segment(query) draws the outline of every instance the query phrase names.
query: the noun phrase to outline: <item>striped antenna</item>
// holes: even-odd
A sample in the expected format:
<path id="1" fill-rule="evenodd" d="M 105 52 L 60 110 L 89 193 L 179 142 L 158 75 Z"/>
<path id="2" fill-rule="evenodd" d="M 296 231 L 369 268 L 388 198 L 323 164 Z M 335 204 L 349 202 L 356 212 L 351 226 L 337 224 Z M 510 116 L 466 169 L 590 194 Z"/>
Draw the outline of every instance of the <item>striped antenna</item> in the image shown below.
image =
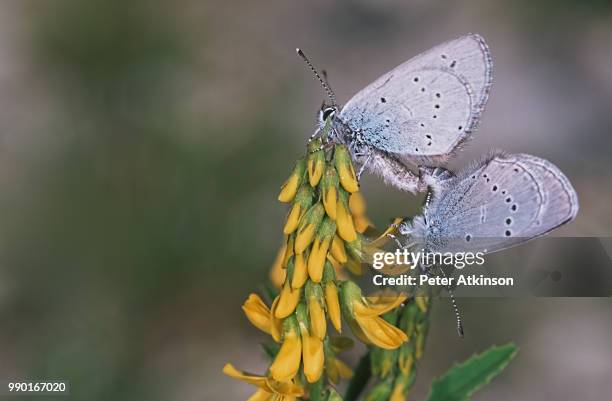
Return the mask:
<path id="1" fill-rule="evenodd" d="M 333 107 L 337 106 L 336 99 L 335 95 L 328 83 L 323 79 L 310 61 L 301 49 L 297 48 L 296 51 L 299 56 L 303 59 L 312 71 L 318 80 L 319 80 L 327 94 L 331 102 Z"/>

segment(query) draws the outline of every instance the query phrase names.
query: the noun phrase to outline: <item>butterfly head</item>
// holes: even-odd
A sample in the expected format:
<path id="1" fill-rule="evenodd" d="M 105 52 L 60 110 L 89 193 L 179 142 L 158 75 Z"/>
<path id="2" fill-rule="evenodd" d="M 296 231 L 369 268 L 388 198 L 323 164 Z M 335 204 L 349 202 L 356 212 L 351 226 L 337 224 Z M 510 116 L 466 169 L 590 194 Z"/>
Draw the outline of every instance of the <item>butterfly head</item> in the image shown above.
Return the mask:
<path id="1" fill-rule="evenodd" d="M 336 106 L 331 106 L 324 103 L 323 103 L 320 110 L 319 109 L 318 118 L 319 127 L 322 129 L 326 124 L 328 119 L 331 121 L 337 113 L 338 111 L 338 107 Z"/>

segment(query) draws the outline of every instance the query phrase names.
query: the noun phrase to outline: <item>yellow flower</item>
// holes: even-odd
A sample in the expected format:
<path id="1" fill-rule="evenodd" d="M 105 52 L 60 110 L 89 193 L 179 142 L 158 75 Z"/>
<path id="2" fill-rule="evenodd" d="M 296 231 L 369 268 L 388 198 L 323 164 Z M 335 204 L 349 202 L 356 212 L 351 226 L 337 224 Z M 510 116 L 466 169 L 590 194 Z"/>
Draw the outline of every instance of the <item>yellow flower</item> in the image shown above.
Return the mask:
<path id="1" fill-rule="evenodd" d="M 292 381 L 284 382 L 280 382 L 268 377 L 251 374 L 237 370 L 234 366 L 228 363 L 223 367 L 223 373 L 233 378 L 241 380 L 258 387 L 256 393 L 251 396 L 248 401 L 294 401 L 298 397 L 304 396 L 304 392 L 303 388 Z"/>
<path id="2" fill-rule="evenodd" d="M 359 187 L 354 170 L 347 148 L 344 146 L 336 146 L 334 156 L 335 166 L 338 173 L 340 182 L 346 191 L 352 193 L 358 191 Z"/>
<path id="3" fill-rule="evenodd" d="M 297 229 L 300 217 L 301 205 L 298 203 L 294 203 L 290 212 L 289 213 L 283 230 L 284 234 L 290 234 Z"/>
<path id="4" fill-rule="evenodd" d="M 281 319 L 286 317 L 290 315 L 295 309 L 300 299 L 300 295 L 301 289 L 297 288 L 296 289 L 292 289 L 288 280 L 284 285 L 279 296 L 279 300 L 275 312 L 275 317 Z"/>
<path id="5" fill-rule="evenodd" d="M 368 227 L 373 226 L 373 225 L 369 219 L 363 215 L 358 215 L 353 217 L 354 225 L 356 232 L 360 233 L 364 233 L 368 228 Z"/>
<path id="6" fill-rule="evenodd" d="M 333 166 L 328 166 L 325 172 L 322 183 L 322 198 L 323 202 L 326 212 L 331 219 L 335 220 L 336 218 L 337 203 L 338 193 L 338 176 Z"/>
<path id="7" fill-rule="evenodd" d="M 322 305 L 323 299 L 322 301 L 323 296 L 321 288 L 318 284 L 314 284 L 309 282 L 306 287 L 306 295 L 308 306 L 310 329 L 310 333 L 314 336 L 322 340 L 325 338 L 327 324 L 324 310 Z"/>
<path id="8" fill-rule="evenodd" d="M 345 248 L 342 239 L 336 235 L 335 235 L 332 242 L 330 251 L 335 260 L 343 264 L 347 262 L 347 257 Z"/>
<path id="9" fill-rule="evenodd" d="M 311 280 L 317 283 L 321 281 L 324 267 L 328 252 L 330 246 L 336 229 L 336 225 L 330 218 L 326 217 L 321 224 L 313 243 L 310 254 L 308 258 L 308 272 Z"/>
<path id="10" fill-rule="evenodd" d="M 353 257 L 349 257 L 347 262 L 345 265 L 346 269 L 355 275 L 361 275 L 362 273 L 362 267 L 361 262 L 360 260 Z"/>
<path id="11" fill-rule="evenodd" d="M 282 267 L 285 268 L 288 266 L 288 263 L 290 259 L 294 254 L 294 236 L 289 236 L 285 248 L 285 254 L 282 263 Z"/>
<path id="12" fill-rule="evenodd" d="M 427 312 L 429 299 L 428 297 L 418 296 L 414 298 L 414 299 L 418 307 L 421 311 L 421 313 L 425 313 Z"/>
<path id="13" fill-rule="evenodd" d="M 339 382 L 339 378 L 349 379 L 353 376 L 353 372 L 350 367 L 349 367 L 342 361 L 335 357 L 330 357 L 327 366 L 327 373 L 330 380 L 331 381 L 336 384 Z"/>
<path id="14" fill-rule="evenodd" d="M 308 382 L 313 383 L 319 379 L 323 371 L 324 361 L 324 354 L 323 341 L 315 336 L 302 333 L 302 347 L 304 367 L 304 373 Z"/>
<path id="15" fill-rule="evenodd" d="M 307 266 L 307 253 L 306 252 L 295 255 L 295 258 L 293 274 L 291 282 L 291 287 L 295 289 L 303 287 L 308 277 Z"/>
<path id="16" fill-rule="evenodd" d="M 292 201 L 295 196 L 303 178 L 306 166 L 306 163 L 304 159 L 300 159 L 296 164 L 293 171 L 288 179 L 283 185 L 279 194 L 278 199 L 279 201 L 287 203 Z"/>
<path id="17" fill-rule="evenodd" d="M 310 254 L 308 258 L 308 273 L 312 281 L 316 282 L 320 282 L 322 277 L 324 265 L 326 258 L 329 246 L 331 241 L 328 239 L 321 239 L 317 237 L 314 242 Z"/>
<path id="18" fill-rule="evenodd" d="M 388 349 L 394 349 L 399 347 L 404 342 L 408 340 L 406 334 L 396 327 L 390 324 L 383 319 L 376 315 L 371 315 L 367 305 L 356 302 L 353 306 L 355 310 L 355 319 L 359 325 L 367 339 L 373 344 L 381 348 Z"/>
<path id="19" fill-rule="evenodd" d="M 271 319 L 270 333 L 275 342 L 281 342 L 282 328 L 282 320 L 276 318 L 276 311 L 280 297 L 281 296 L 277 296 L 274 300 L 272 304 L 270 313 Z"/>
<path id="20" fill-rule="evenodd" d="M 406 385 L 407 383 L 399 377 L 398 378 L 395 382 L 389 401 L 405 401 L 406 399 L 405 393 L 406 391 Z"/>
<path id="21" fill-rule="evenodd" d="M 344 200 L 341 195 L 338 199 L 336 211 L 336 222 L 339 236 L 343 239 L 348 242 L 354 241 L 357 237 L 353 222 L 353 219 L 349 211 L 345 200 Z"/>
<path id="22" fill-rule="evenodd" d="M 324 208 L 320 203 L 316 203 L 302 217 L 298 226 L 295 242 L 295 253 L 302 253 L 311 244 L 325 214 Z"/>
<path id="23" fill-rule="evenodd" d="M 260 297 L 256 293 L 251 293 L 243 305 L 242 308 L 249 321 L 256 327 L 270 335 L 271 333 L 271 312 Z"/>
<path id="24" fill-rule="evenodd" d="M 327 400 L 328 401 L 343 401 L 342 397 L 338 394 L 336 390 L 333 387 L 329 389 L 329 394 Z"/>
<path id="25" fill-rule="evenodd" d="M 309 153 L 308 158 L 308 166 L 309 182 L 312 187 L 317 186 L 323 174 L 325 166 L 325 156 L 323 150 L 318 150 L 313 152 Z M 314 141 L 310 144 L 315 146 L 320 147 L 320 141 Z"/>
<path id="26" fill-rule="evenodd" d="M 365 215 L 366 209 L 365 200 L 360 192 L 353 192 L 349 197 L 349 208 L 352 214 L 356 216 L 360 216 Z"/>
<path id="27" fill-rule="evenodd" d="M 288 235 L 294 232 L 298 227 L 300 221 L 304 214 L 310 207 L 312 203 L 314 194 L 313 189 L 307 184 L 302 184 L 294 198 L 294 203 L 289 213 L 284 227 L 283 232 Z"/>
<path id="28" fill-rule="evenodd" d="M 399 306 L 406 299 L 405 295 L 377 297 L 372 303 L 361 296 L 361 290 L 355 283 L 348 281 L 343 284 L 342 290 L 343 304 L 349 317 L 349 325 L 356 336 L 361 340 L 367 343 L 372 344 L 384 349 L 393 349 L 397 348 L 409 338 L 403 331 L 389 323 L 379 316 Z"/>
<path id="29" fill-rule="evenodd" d="M 270 367 L 270 372 L 273 378 L 278 381 L 287 381 L 293 379 L 299 368 L 301 360 L 302 350 L 302 344 L 295 318 L 292 317 L 285 320 L 284 325 L 284 336 L 282 345 L 274 361 Z"/>
<path id="30" fill-rule="evenodd" d="M 327 311 L 331 322 L 334 327 L 338 333 L 341 333 L 341 316 L 339 300 L 338 293 L 335 283 L 332 281 L 328 281 L 325 285 L 325 298 L 327 307 Z"/>
<path id="31" fill-rule="evenodd" d="M 402 345 L 398 359 L 398 367 L 404 374 L 409 375 L 411 371 L 414 364 L 413 349 L 410 342 Z"/>
<path id="32" fill-rule="evenodd" d="M 269 274 L 269 278 L 272 283 L 276 288 L 280 288 L 285 280 L 286 274 L 286 269 L 283 268 L 283 263 L 287 245 L 285 241 L 281 247 L 278 252 Z"/>

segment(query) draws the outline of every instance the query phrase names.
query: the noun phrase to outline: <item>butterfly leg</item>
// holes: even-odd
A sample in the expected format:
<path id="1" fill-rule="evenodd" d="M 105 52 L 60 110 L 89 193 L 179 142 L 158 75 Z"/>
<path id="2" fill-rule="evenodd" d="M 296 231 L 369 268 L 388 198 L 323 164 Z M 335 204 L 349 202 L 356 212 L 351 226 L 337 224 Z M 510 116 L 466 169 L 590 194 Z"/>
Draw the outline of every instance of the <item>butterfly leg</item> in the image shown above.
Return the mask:
<path id="1" fill-rule="evenodd" d="M 309 144 L 320 134 L 321 130 L 317 128 L 314 132 L 309 138 L 307 142 Z"/>
<path id="2" fill-rule="evenodd" d="M 360 168 L 357 174 L 357 181 L 360 181 L 361 177 L 361 176 L 365 170 L 366 166 L 368 165 L 372 158 L 372 152 L 371 152 L 367 154 L 367 157 L 365 161 Z"/>
<path id="3" fill-rule="evenodd" d="M 385 236 L 389 238 L 393 240 L 394 240 L 398 248 L 402 249 L 405 247 L 398 238 L 398 237 L 393 234 L 389 233 Z"/>

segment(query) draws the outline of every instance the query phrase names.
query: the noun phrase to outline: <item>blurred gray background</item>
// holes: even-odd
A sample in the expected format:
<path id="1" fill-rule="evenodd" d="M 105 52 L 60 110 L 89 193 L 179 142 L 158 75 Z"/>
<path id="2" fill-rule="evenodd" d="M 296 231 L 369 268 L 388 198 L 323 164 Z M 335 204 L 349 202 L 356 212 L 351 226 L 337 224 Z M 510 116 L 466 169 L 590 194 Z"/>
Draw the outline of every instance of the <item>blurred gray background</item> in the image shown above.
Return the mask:
<path id="1" fill-rule="evenodd" d="M 73 400 L 245 400 L 255 389 L 220 374 L 225 361 L 261 374 L 267 365 L 259 345 L 266 337 L 248 323 L 239 306 L 264 281 L 280 241 L 286 207 L 276 201 L 277 192 L 314 128 L 323 91 L 293 50 L 301 46 L 320 69 L 325 69 L 341 103 L 383 73 L 421 51 L 467 32 L 482 33 L 491 47 L 495 64 L 493 91 L 479 131 L 452 166 L 460 166 L 492 148 L 531 153 L 550 159 L 567 174 L 579 193 L 581 208 L 578 218 L 556 234 L 571 236 L 610 236 L 612 228 L 610 169 L 612 165 L 612 4 L 608 1 L 551 0 L 475 1 L 227 1 L 7 0 L 0 2 L 0 232 L 0 378 L 70 379 Z M 521 347 L 518 357 L 494 383 L 475 396 L 474 400 L 608 400 L 612 367 L 612 303 L 607 299 L 461 299 L 467 339 L 456 338 L 450 304 L 444 299 L 435 305 L 429 344 L 412 399 L 422 399 L 432 378 L 444 372 L 453 362 L 492 345 L 514 340 Z M 416 213 L 420 199 L 392 190 L 367 175 L 362 185 L 373 221 L 383 227 L 391 217 Z"/>

